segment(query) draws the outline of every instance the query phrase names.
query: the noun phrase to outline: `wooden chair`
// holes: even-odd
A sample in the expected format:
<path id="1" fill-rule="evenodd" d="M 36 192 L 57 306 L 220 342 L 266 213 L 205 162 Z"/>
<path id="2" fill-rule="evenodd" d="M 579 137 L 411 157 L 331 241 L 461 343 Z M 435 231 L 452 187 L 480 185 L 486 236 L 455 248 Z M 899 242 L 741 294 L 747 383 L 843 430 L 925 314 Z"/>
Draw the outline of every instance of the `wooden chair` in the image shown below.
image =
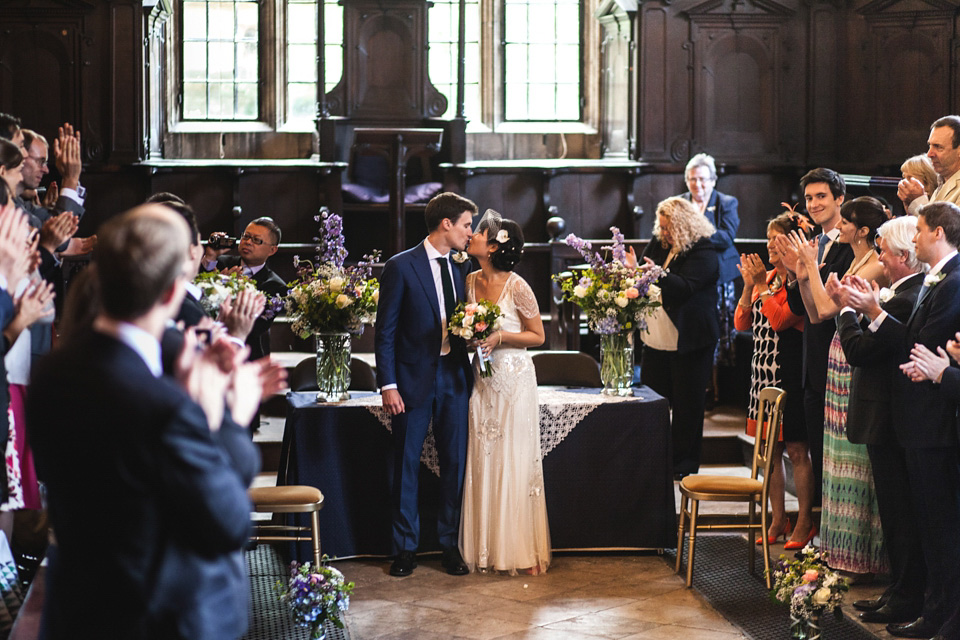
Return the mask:
<path id="1" fill-rule="evenodd" d="M 252 503 L 254 512 L 279 514 L 298 513 L 309 513 L 311 520 L 310 527 L 280 524 L 254 523 L 254 534 L 250 539 L 255 542 L 312 541 L 314 566 L 319 566 L 321 557 L 318 513 L 324 503 L 324 497 L 316 487 L 297 485 L 283 486 L 251 488 L 248 493 Z M 311 532 L 309 536 L 302 535 L 307 532 Z"/>
<path id="2" fill-rule="evenodd" d="M 555 385 L 589 387 L 603 387 L 599 365 L 592 356 L 578 351 L 538 351 L 532 353 L 532 358 L 535 368 L 538 385 Z"/>
<path id="3" fill-rule="evenodd" d="M 296 365 L 294 369 L 290 374 L 288 381 L 289 386 L 292 391 L 317 391 L 316 368 L 316 357 L 307 357 Z M 377 391 L 376 375 L 372 367 L 364 360 L 352 357 L 350 367 L 351 382 L 350 380 L 349 390 L 362 391 Z"/>
<path id="4" fill-rule="evenodd" d="M 760 392 L 757 425 L 765 425 L 764 430 L 759 428 L 755 440 L 751 476 L 747 478 L 714 475 L 694 474 L 683 478 L 680 484 L 681 502 L 678 530 L 676 573 L 681 570 L 686 519 L 690 521 L 689 550 L 685 586 L 690 587 L 692 583 L 696 534 L 698 529 L 748 529 L 749 570 L 752 574 L 755 569 L 755 533 L 758 529 L 761 533 L 764 558 L 766 588 L 771 589 L 769 552 L 767 536 L 768 522 L 767 503 L 774 448 L 781 427 L 786 392 L 776 387 L 767 387 Z M 744 523 L 704 525 L 697 522 L 699 501 L 738 502 L 749 502 L 748 521 Z M 755 510 L 759 505 L 761 514 L 760 523 L 755 522 Z M 687 510 L 688 500 L 692 501 L 691 509 Z M 757 477 L 762 471 L 762 480 Z"/>

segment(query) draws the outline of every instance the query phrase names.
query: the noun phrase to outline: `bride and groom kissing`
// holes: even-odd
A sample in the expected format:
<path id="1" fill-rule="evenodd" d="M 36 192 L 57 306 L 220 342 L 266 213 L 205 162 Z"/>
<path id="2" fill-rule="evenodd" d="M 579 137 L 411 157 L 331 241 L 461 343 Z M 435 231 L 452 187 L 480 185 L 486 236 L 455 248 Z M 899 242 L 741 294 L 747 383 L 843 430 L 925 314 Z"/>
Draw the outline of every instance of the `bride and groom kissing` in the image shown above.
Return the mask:
<path id="1" fill-rule="evenodd" d="M 440 193 L 427 204 L 424 214 L 428 235 L 422 243 L 389 259 L 382 272 L 375 341 L 378 380 L 384 409 L 391 415 L 394 450 L 391 473 L 393 562 L 389 574 L 406 577 L 416 568 L 420 529 L 418 506 L 420 456 L 431 420 L 439 460 L 441 492 L 437 527 L 442 553 L 441 564 L 450 575 L 464 575 L 473 570 L 543 573 L 551 560 L 543 486 L 535 373 L 527 348 L 542 345 L 544 333 L 537 302 L 529 285 L 512 271 L 524 252 L 521 227 L 489 209 L 473 231 L 472 220 L 478 209 L 472 201 L 452 193 Z M 501 329 L 476 345 L 448 333 L 447 324 L 459 301 L 475 302 L 485 299 L 494 301 L 501 308 Z M 475 376 L 467 351 L 479 347 L 486 353 L 497 351 L 492 377 Z M 464 251 L 481 266 L 474 273 Z"/>

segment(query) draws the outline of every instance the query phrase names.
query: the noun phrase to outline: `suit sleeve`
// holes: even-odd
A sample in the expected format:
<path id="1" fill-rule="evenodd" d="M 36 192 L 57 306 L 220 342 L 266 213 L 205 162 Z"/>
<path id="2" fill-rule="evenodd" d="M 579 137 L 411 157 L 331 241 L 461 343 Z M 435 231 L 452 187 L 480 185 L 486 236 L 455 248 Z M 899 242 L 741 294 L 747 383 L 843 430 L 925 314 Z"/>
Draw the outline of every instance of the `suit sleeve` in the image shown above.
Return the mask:
<path id="1" fill-rule="evenodd" d="M 738 201 L 735 197 L 718 193 L 716 215 L 716 231 L 710 238 L 712 246 L 717 250 L 721 251 L 733 246 L 739 228 Z"/>
<path id="2" fill-rule="evenodd" d="M 880 335 L 869 332 L 864 332 L 854 312 L 848 311 L 837 316 L 837 328 L 842 347 L 848 363 L 853 367 L 874 366 L 888 361 L 897 354 L 895 343 L 884 339 Z"/>
<path id="3" fill-rule="evenodd" d="M 249 487 L 259 471 L 261 462 L 258 448 L 253 442 L 248 429 L 237 424 L 228 411 L 225 415 L 221 428 L 214 434 L 214 439 L 225 453 L 233 469 L 237 472 L 245 486 Z"/>
<path id="4" fill-rule="evenodd" d="M 953 365 L 946 368 L 942 376 L 940 393 L 944 395 L 949 401 L 955 403 L 960 402 L 960 369 Z"/>
<path id="5" fill-rule="evenodd" d="M 162 456 L 166 459 L 159 467 L 165 492 L 179 517 L 185 523 L 189 523 L 192 541 L 201 552 L 213 554 L 233 551 L 241 548 L 247 541 L 250 531 L 249 515 L 251 507 L 247 493 L 247 484 L 228 454 L 207 427 L 205 417 L 200 407 L 191 402 L 182 402 L 161 435 Z"/>
<path id="6" fill-rule="evenodd" d="M 385 264 L 380 281 L 380 291 L 375 328 L 375 353 L 377 368 L 378 385 L 382 387 L 389 384 L 397 384 L 395 343 L 404 286 L 403 279 L 396 261 L 391 260 Z"/>
<path id="7" fill-rule="evenodd" d="M 715 250 L 707 244 L 701 242 L 694 246 L 678 268 L 664 274 L 658 282 L 663 294 L 664 305 L 675 306 L 681 305 L 695 293 L 710 286 L 714 286 L 719 279 L 719 263 L 718 256 Z"/>
<path id="8" fill-rule="evenodd" d="M 766 318 L 770 321 L 771 326 L 774 331 L 779 332 L 792 328 L 803 329 L 803 316 L 794 313 L 789 306 L 786 300 L 779 299 L 775 294 L 767 298 L 762 304 L 761 311 Z"/>

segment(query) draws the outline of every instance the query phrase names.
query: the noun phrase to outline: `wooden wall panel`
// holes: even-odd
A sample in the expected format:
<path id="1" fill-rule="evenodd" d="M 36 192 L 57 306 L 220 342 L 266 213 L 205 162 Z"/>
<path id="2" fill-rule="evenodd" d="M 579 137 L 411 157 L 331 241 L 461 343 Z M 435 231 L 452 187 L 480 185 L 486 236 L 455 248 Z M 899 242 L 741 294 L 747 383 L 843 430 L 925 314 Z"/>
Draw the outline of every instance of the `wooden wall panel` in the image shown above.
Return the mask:
<path id="1" fill-rule="evenodd" d="M 685 55 L 679 43 L 671 43 L 668 34 L 669 15 L 667 7 L 644 2 L 641 6 L 638 23 L 640 32 L 639 41 L 640 52 L 638 64 L 639 72 L 639 120 L 640 142 L 638 152 L 644 159 L 665 160 L 671 156 L 668 122 L 670 88 L 677 79 L 669 75 L 669 59 L 674 56 Z"/>

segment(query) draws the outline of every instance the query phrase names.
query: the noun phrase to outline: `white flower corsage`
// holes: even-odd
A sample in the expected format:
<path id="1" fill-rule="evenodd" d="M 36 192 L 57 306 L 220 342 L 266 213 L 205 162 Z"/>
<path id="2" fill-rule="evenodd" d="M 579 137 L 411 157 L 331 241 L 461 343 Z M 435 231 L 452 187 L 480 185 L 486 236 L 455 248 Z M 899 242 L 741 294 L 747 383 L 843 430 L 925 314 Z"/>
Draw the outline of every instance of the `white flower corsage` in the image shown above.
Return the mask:
<path id="1" fill-rule="evenodd" d="M 935 274 L 929 274 L 924 277 L 924 286 L 928 287 L 932 287 L 939 283 L 945 276 L 944 272 L 939 272 Z"/>
<path id="2" fill-rule="evenodd" d="M 508 233 L 506 229 L 502 229 L 497 232 L 496 238 L 497 243 L 503 243 L 508 242 L 510 238 Z"/>
<path id="3" fill-rule="evenodd" d="M 879 300 L 881 303 L 885 303 L 889 301 L 894 296 L 894 292 L 890 289 L 885 287 L 879 290 Z"/>
<path id="4" fill-rule="evenodd" d="M 453 261 L 459 264 L 465 263 L 468 259 L 469 261 L 469 256 L 466 251 L 460 251 L 453 254 Z"/>

